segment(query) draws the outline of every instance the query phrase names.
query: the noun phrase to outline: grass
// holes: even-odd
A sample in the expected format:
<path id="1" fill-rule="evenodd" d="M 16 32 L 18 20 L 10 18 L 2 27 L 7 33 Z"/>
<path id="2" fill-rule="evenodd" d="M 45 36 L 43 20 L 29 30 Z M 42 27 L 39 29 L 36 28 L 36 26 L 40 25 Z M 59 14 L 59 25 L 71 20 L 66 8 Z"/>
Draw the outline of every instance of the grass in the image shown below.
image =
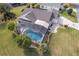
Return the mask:
<path id="1" fill-rule="evenodd" d="M 6 21 L 8 22 L 1 22 L 0 27 L 0 56 L 18 56 L 29 55 L 27 56 L 33 55 L 31 56 L 35 55 L 39 55 L 38 54 L 35 49 L 28 49 L 20 48 L 12 37 L 12 32 L 7 29 L 7 23 L 9 23 L 11 21 Z M 25 8 L 27 6 L 18 6 L 20 7 L 13 8 L 11 11 L 15 13 L 17 16 L 17 18 L 20 14 L 21 16 L 21 10 Z M 17 19 L 16 19 L 12 21 L 11 22 L 16 22 Z"/>
<path id="2" fill-rule="evenodd" d="M 72 16 L 68 15 L 66 11 L 64 11 L 64 12 L 59 15 L 61 15 L 67 18 L 73 22 L 77 22 L 76 12 L 75 14 L 75 12 L 71 13 L 74 14 Z"/>
<path id="3" fill-rule="evenodd" d="M 26 6 L 18 6 L 20 7 L 16 7 L 11 10 L 13 12 L 18 16 L 22 15 L 21 14 L 21 10 L 26 8 Z"/>
<path id="4" fill-rule="evenodd" d="M 7 56 L 14 55 L 12 56 L 16 55 L 14 56 L 23 55 L 24 55 L 24 50 L 22 48 L 18 47 L 16 42 L 14 41 L 12 37 L 12 33 L 7 29 L 7 24 L 5 23 L 3 24 L 1 24 L 0 27 L 0 57 L 2 55 L 3 57 L 3 55 Z"/>
<path id="5" fill-rule="evenodd" d="M 79 55 L 79 32 L 76 30 L 69 28 L 60 28 L 62 29 L 58 29 L 60 30 L 55 34 L 50 35 L 50 39 L 49 46 L 51 55 L 57 55 L 59 56 L 66 55 L 64 56 L 69 55 L 67 56 L 74 55 L 72 56 L 76 55 Z"/>
<path id="6" fill-rule="evenodd" d="M 25 50 L 17 46 L 17 44 L 12 37 L 12 32 L 7 29 L 7 22 L 5 23 L 4 21 L 1 25 L 0 23 L 0 56 L 5 56 L 3 55 L 7 56 L 11 56 L 12 54 L 12 56 L 25 55 L 24 53 L 26 53 L 23 51 Z M 18 17 L 21 13 L 21 10 L 26 7 L 24 6 L 20 6 L 18 7 L 14 8 L 10 11 L 14 12 Z M 14 22 L 16 21 L 15 19 Z"/>

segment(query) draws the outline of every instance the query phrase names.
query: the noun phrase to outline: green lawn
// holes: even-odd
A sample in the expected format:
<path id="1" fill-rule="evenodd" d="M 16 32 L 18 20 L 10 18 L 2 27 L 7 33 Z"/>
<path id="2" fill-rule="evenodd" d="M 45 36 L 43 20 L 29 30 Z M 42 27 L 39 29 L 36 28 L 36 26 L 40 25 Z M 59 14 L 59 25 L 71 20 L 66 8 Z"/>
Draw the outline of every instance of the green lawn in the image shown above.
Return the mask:
<path id="1" fill-rule="evenodd" d="M 16 56 L 29 55 L 27 56 L 33 55 L 31 56 L 35 55 L 39 55 L 38 54 L 35 49 L 28 49 L 20 48 L 12 37 L 12 32 L 7 29 L 7 24 L 9 21 L 5 22 L 7 23 L 4 22 L 0 22 L 3 24 L 0 24 L 0 56 Z M 13 8 L 11 11 L 15 13 L 17 16 L 21 15 L 21 10 L 25 8 L 27 6 L 18 6 L 20 7 Z M 12 21 L 15 22 L 16 22 L 17 19 L 16 19 L 14 20 Z"/>
<path id="2" fill-rule="evenodd" d="M 74 22 L 78 22 L 77 21 L 76 13 L 74 11 L 73 14 L 75 16 L 71 16 L 66 13 L 68 12 L 64 12 L 59 15 L 61 15 L 65 17 Z"/>
<path id="3" fill-rule="evenodd" d="M 16 56 L 20 55 L 24 55 L 25 52 L 23 51 L 25 50 L 17 46 L 17 44 L 12 37 L 12 32 L 7 29 L 7 24 L 5 23 L 2 24 L 0 24 L 0 55 L 7 55 L 5 56 L 10 55 L 14 55 L 12 56 L 16 55 Z M 18 17 L 21 13 L 21 10 L 27 6 L 18 6 L 20 7 L 13 8 L 11 11 L 14 12 Z M 8 22 L 8 21 L 7 20 L 7 22 Z"/>
<path id="4" fill-rule="evenodd" d="M 50 38 L 49 47 L 51 55 L 79 55 L 79 31 L 69 28 L 61 28 L 61 30 L 60 28 L 56 34 L 54 34 L 50 35 Z"/>
<path id="5" fill-rule="evenodd" d="M 18 6 L 20 7 L 16 7 L 11 10 L 13 12 L 18 16 L 22 15 L 21 14 L 21 10 L 26 8 L 26 6 Z"/>
<path id="6" fill-rule="evenodd" d="M 16 42 L 14 41 L 12 37 L 12 33 L 8 30 L 6 26 L 8 25 L 5 24 L 1 24 L 0 27 L 0 55 L 7 55 L 5 56 L 10 55 L 17 55 L 15 56 L 20 55 L 24 55 L 24 50 L 22 48 L 18 47 Z"/>

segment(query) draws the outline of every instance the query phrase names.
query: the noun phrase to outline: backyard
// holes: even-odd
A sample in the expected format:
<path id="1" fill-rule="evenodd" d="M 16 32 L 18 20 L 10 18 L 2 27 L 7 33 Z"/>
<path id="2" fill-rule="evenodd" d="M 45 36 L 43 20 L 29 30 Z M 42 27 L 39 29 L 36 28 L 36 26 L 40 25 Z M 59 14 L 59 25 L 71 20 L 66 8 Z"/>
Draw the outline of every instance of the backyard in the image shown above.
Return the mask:
<path id="1" fill-rule="evenodd" d="M 16 43 L 13 39 L 12 37 L 12 33 L 7 29 L 7 27 L 6 23 L 2 24 L 0 26 L 0 55 L 24 55 L 23 52 L 24 50 L 23 49 L 18 47 Z"/>
<path id="2" fill-rule="evenodd" d="M 24 55 L 24 49 L 21 48 L 17 46 L 17 43 L 13 40 L 11 30 L 10 32 L 7 28 L 7 22 L 3 22 L 5 23 L 0 24 L 0 55 Z M 18 17 L 21 13 L 21 10 L 26 6 L 21 6 L 19 7 L 14 8 L 13 7 L 12 12 L 15 12 Z M 14 19 L 14 21 L 15 21 L 15 20 Z"/>
<path id="3" fill-rule="evenodd" d="M 50 35 L 50 39 L 49 46 L 51 55 L 60 55 L 58 56 L 63 55 L 79 55 L 79 35 L 78 37 L 79 33 L 77 30 L 75 30 L 70 28 L 66 28 L 62 27 L 63 28 L 60 28 L 56 34 L 54 34 Z"/>
<path id="4" fill-rule="evenodd" d="M 29 49 L 27 49 L 19 47 L 15 40 L 13 39 L 12 32 L 9 30 L 8 30 L 7 26 L 9 22 L 16 22 L 17 19 L 14 20 L 10 21 L 12 20 L 8 21 L 4 22 L 6 21 L 2 22 L 0 22 L 0 56 L 19 56 L 30 55 L 28 56 L 33 55 L 31 56 L 35 55 L 38 55 L 37 51 L 34 49 L 27 48 Z M 11 12 L 14 12 L 15 13 L 17 17 L 21 15 L 21 13 L 22 9 L 26 8 L 26 6 L 18 6 L 20 7 L 16 7 L 11 10 Z"/>

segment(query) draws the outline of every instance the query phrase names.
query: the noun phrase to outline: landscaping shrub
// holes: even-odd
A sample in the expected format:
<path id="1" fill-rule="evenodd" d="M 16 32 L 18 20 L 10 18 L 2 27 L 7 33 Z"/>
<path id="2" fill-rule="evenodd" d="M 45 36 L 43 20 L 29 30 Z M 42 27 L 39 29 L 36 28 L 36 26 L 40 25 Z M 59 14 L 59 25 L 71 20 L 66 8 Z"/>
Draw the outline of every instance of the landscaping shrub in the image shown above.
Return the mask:
<path id="1" fill-rule="evenodd" d="M 67 7 L 68 9 L 68 5 L 64 5 L 65 10 Z"/>
<path id="2" fill-rule="evenodd" d="M 17 33 L 13 31 L 12 36 L 14 38 L 16 38 L 18 34 Z"/>
<path id="3" fill-rule="evenodd" d="M 31 44 L 31 39 L 24 35 L 17 35 L 15 39 L 16 43 L 17 41 L 18 46 L 25 48 L 28 48 Z"/>
<path id="4" fill-rule="evenodd" d="M 40 8 L 40 5 L 37 5 L 36 8 Z"/>
<path id="5" fill-rule="evenodd" d="M 27 8 L 30 8 L 30 4 L 27 4 Z"/>
<path id="6" fill-rule="evenodd" d="M 8 22 L 8 28 L 11 32 L 12 31 L 15 29 L 15 23 L 14 22 L 10 22 L 9 24 Z"/>
<path id="7" fill-rule="evenodd" d="M 68 15 L 70 15 L 71 17 L 73 10 L 72 8 L 71 8 L 67 10 Z"/>
<path id="8" fill-rule="evenodd" d="M 18 34 L 15 38 L 15 40 L 18 44 L 19 47 L 20 45 L 20 48 L 23 42 L 22 37 L 19 35 Z"/>

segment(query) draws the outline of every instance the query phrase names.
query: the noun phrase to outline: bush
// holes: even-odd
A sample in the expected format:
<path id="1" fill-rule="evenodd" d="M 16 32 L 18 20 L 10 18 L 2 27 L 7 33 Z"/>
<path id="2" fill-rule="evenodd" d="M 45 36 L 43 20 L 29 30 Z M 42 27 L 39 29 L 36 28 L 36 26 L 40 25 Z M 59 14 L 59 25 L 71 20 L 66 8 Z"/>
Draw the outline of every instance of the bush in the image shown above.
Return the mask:
<path id="1" fill-rule="evenodd" d="M 34 6 L 38 3 L 32 3 L 32 6 Z"/>
<path id="2" fill-rule="evenodd" d="M 14 38 L 16 38 L 18 34 L 17 33 L 13 31 L 12 36 Z"/>
<path id="3" fill-rule="evenodd" d="M 24 35 L 17 35 L 15 39 L 15 41 L 19 44 L 17 45 L 24 48 L 28 48 L 31 44 L 31 39 Z"/>
<path id="4" fill-rule="evenodd" d="M 14 22 L 10 22 L 8 25 L 8 29 L 11 31 L 13 31 L 15 28 L 15 23 Z"/>
<path id="5" fill-rule="evenodd" d="M 68 15 L 72 15 L 73 9 L 71 8 L 67 10 Z"/>
<path id="6" fill-rule="evenodd" d="M 68 5 L 64 5 L 64 8 L 68 8 Z"/>
<path id="7" fill-rule="evenodd" d="M 28 5 L 25 7 L 30 8 L 30 4 L 26 4 Z"/>
<path id="8" fill-rule="evenodd" d="M 36 8 L 40 8 L 40 5 L 37 5 Z"/>
<path id="9" fill-rule="evenodd" d="M 15 40 L 18 44 L 18 46 L 20 46 L 21 48 L 21 46 L 23 42 L 23 41 L 20 35 L 17 35 L 15 39 Z"/>

